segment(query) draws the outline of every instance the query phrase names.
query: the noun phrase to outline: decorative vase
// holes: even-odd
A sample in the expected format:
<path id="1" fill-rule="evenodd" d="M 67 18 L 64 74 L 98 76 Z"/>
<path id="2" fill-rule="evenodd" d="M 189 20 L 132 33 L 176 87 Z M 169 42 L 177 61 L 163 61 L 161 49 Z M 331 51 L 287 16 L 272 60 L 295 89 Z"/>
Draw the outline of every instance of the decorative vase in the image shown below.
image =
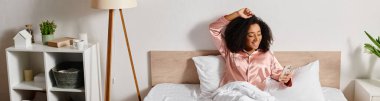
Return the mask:
<path id="1" fill-rule="evenodd" d="M 42 43 L 45 45 L 47 45 L 47 41 L 54 39 L 54 35 L 52 34 L 48 35 L 42 35 Z"/>

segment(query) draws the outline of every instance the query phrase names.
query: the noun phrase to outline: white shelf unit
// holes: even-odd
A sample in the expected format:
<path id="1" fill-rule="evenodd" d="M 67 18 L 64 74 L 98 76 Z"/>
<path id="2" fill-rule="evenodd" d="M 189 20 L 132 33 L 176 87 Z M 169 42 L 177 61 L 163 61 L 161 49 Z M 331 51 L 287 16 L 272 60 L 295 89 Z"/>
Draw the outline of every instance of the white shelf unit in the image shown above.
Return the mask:
<path id="1" fill-rule="evenodd" d="M 102 90 L 99 57 L 99 48 L 98 44 L 92 44 L 88 45 L 85 49 L 81 50 L 74 49 L 69 46 L 60 48 L 51 47 L 39 44 L 34 44 L 29 48 L 20 48 L 10 47 L 6 49 L 7 64 L 8 74 L 9 92 L 11 101 L 32 100 L 35 93 L 38 92 L 42 92 L 46 93 L 47 101 L 65 101 L 69 100 L 80 101 L 102 101 Z M 80 88 L 70 89 L 63 88 L 59 88 L 54 86 L 51 80 L 52 79 L 49 73 L 50 70 L 59 64 L 64 62 L 82 62 L 83 66 L 84 86 Z M 29 69 L 33 70 L 34 76 L 40 73 L 44 73 L 45 78 L 45 82 L 29 81 L 24 81 L 23 72 L 24 69 Z"/>

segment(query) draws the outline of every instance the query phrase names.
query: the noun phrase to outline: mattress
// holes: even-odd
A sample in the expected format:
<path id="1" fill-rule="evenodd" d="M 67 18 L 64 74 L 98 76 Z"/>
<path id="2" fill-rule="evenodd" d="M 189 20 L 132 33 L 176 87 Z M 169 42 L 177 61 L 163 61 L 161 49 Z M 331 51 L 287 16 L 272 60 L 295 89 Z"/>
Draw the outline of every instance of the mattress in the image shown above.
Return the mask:
<path id="1" fill-rule="evenodd" d="M 200 91 L 199 84 L 177 84 L 165 83 L 161 83 L 163 84 L 158 84 L 152 88 L 148 94 L 145 98 L 144 101 L 197 101 L 198 98 L 201 98 L 199 97 Z M 327 87 L 322 87 L 323 93 L 326 100 L 327 101 L 347 101 L 343 94 L 339 89 Z"/>

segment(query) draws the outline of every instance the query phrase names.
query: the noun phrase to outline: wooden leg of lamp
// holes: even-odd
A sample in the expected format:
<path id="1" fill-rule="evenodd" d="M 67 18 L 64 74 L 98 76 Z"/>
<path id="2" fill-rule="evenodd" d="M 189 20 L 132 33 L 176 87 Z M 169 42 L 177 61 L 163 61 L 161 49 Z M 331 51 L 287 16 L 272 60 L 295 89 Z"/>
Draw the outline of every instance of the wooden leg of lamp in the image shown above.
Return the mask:
<path id="1" fill-rule="evenodd" d="M 105 96 L 105 101 L 110 101 L 110 85 L 111 69 L 111 61 L 112 57 L 111 59 L 112 53 L 112 32 L 113 16 L 113 9 L 110 9 L 109 12 L 109 20 L 108 33 L 108 37 L 107 52 L 107 56 L 106 73 L 106 84 L 105 91 L 106 89 Z"/>
<path id="2" fill-rule="evenodd" d="M 134 65 L 131 52 L 128 38 L 126 29 L 123 15 L 122 10 L 123 9 L 119 9 L 120 14 L 122 22 L 124 34 L 125 36 L 126 43 L 128 50 L 130 61 L 131 66 L 134 78 L 135 86 L 139 101 L 143 101 L 141 99 L 140 90 L 139 92 L 138 82 L 136 77 L 135 68 L 134 70 Z"/>

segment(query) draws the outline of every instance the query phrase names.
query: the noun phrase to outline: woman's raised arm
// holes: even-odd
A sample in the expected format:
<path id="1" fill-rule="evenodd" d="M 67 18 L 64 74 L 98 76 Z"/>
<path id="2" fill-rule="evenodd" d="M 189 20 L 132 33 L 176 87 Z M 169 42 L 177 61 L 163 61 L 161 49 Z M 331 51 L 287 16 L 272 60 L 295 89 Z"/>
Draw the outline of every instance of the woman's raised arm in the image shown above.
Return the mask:
<path id="1" fill-rule="evenodd" d="M 252 17 L 254 15 L 250 9 L 246 8 L 243 8 L 239 10 L 225 16 L 226 19 L 230 21 L 231 21 L 236 18 L 239 17 L 246 18 L 244 19 Z"/>

